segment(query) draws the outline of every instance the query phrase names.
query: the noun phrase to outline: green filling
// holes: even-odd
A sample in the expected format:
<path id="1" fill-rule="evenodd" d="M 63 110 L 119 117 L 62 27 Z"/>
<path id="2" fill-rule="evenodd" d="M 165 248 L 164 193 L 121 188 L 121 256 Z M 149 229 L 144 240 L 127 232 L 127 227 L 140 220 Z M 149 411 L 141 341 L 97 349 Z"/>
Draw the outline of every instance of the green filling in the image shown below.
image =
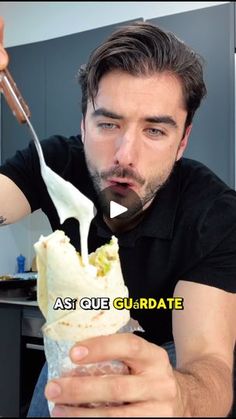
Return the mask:
<path id="1" fill-rule="evenodd" d="M 117 248 L 113 245 L 115 244 L 113 239 L 111 239 L 110 243 L 104 245 L 99 248 L 93 253 L 89 256 L 89 263 L 97 268 L 97 276 L 104 276 L 110 271 L 112 263 L 112 261 L 118 260 Z"/>

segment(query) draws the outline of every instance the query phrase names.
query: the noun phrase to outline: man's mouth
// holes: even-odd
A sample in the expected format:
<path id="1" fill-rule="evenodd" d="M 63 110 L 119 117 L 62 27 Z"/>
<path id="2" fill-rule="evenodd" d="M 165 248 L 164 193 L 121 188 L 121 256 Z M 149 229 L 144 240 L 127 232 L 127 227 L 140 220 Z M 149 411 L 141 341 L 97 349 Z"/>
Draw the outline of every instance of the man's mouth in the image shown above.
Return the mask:
<path id="1" fill-rule="evenodd" d="M 107 180 L 108 186 L 109 187 L 115 192 L 123 194 L 124 193 L 129 191 L 127 190 L 133 189 L 135 186 L 134 182 L 130 181 L 129 179 L 121 178 L 112 178 Z"/>
<path id="2" fill-rule="evenodd" d="M 107 180 L 111 187 L 112 186 L 117 185 L 123 187 L 130 187 L 130 188 L 135 186 L 134 182 L 126 178 L 112 178 Z"/>

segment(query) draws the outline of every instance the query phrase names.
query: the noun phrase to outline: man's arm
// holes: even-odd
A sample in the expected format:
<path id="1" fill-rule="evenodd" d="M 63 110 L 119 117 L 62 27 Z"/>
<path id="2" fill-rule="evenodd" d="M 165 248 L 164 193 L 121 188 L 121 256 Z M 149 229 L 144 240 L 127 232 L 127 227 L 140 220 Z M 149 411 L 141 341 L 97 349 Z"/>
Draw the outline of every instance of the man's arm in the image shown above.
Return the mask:
<path id="1" fill-rule="evenodd" d="M 0 174 L 0 226 L 1 226 L 13 223 L 19 220 L 25 216 L 31 213 L 31 209 L 28 201 L 25 196 L 15 183 L 5 175 Z"/>
<path id="2" fill-rule="evenodd" d="M 176 346 L 177 368 L 175 375 L 180 387 L 185 416 L 226 416 L 229 412 L 233 398 L 232 376 L 233 366 L 233 353 L 235 342 L 235 334 L 236 330 L 235 323 L 236 296 L 216 288 L 187 281 L 181 281 L 176 285 L 175 294 L 184 298 L 184 311 L 173 311 L 173 332 Z"/>

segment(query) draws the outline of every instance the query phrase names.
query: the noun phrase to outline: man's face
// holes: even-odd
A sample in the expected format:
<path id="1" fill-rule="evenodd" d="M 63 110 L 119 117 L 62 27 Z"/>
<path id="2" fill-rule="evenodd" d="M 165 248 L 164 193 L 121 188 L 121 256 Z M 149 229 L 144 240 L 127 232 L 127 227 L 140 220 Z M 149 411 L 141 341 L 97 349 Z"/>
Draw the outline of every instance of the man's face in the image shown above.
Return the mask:
<path id="1" fill-rule="evenodd" d="M 185 109 L 181 85 L 179 80 L 167 72 L 150 76 L 136 77 L 120 71 L 111 71 L 100 80 L 98 93 L 95 99 L 95 108 L 89 100 L 85 119 L 82 123 L 82 129 L 85 153 L 88 167 L 97 191 L 101 191 L 108 187 L 114 192 L 115 200 L 125 207 L 125 198 L 131 189 L 139 195 L 144 208 L 149 205 L 156 193 L 169 177 L 176 161 L 180 159 L 185 149 L 190 131 L 190 126 L 184 133 L 185 120 L 188 113 Z"/>

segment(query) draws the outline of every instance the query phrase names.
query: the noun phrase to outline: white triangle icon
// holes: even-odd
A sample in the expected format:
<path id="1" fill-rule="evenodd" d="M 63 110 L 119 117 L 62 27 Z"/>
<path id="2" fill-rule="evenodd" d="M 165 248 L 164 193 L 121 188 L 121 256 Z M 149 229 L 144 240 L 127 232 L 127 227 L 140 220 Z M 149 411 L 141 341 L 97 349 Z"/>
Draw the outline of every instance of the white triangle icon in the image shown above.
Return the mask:
<path id="1" fill-rule="evenodd" d="M 129 210 L 125 207 L 113 201 L 110 201 L 110 218 L 113 218 Z"/>

